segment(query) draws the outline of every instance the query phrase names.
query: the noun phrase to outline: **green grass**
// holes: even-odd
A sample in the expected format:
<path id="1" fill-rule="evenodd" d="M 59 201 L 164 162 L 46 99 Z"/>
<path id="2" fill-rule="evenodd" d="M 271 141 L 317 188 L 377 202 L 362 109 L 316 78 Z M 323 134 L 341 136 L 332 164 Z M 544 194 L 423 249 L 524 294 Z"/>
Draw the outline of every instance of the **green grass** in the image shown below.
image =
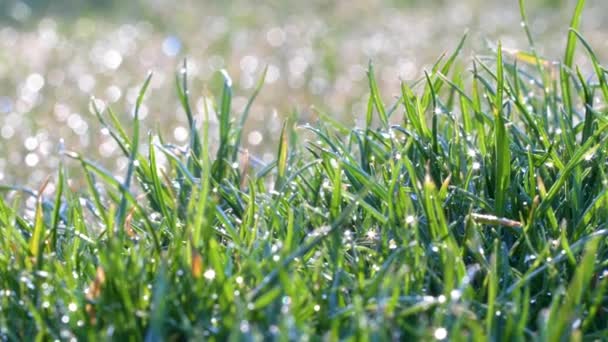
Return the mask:
<path id="1" fill-rule="evenodd" d="M 351 129 L 325 116 L 313 125 L 295 126 L 293 117 L 284 122 L 274 162 L 264 165 L 239 146 L 250 105 L 262 88 L 264 73 L 243 113 L 235 113 L 231 106 L 232 82 L 226 73 L 213 109 L 204 113 L 203 129 L 198 130 L 190 106 L 187 73 L 176 75 L 177 93 L 191 128 L 190 144 L 176 147 L 154 132 L 140 138 L 138 112 L 152 75 L 143 83 L 131 124 L 109 109 L 95 111 L 100 125 L 108 130 L 129 160 L 125 175 L 107 172 L 88 157 L 66 150 L 56 176 L 35 190 L 1 185 L 0 207 L 0 335 L 6 340 L 103 339 L 129 340 L 200 339 L 355 339 L 359 340 L 422 339 L 483 340 L 575 340 L 608 338 L 608 234 L 607 121 L 608 85 L 604 68 L 578 30 L 584 1 L 580 1 L 574 13 L 563 63 L 548 61 L 539 56 L 526 25 L 531 51 L 503 51 L 499 42 L 494 55 L 465 60 L 458 56 L 465 39 L 446 60 L 442 58 L 417 83 L 403 84 L 401 96 L 387 106 L 377 86 L 372 64 L 368 69 L 369 97 L 365 127 Z M 576 44 L 582 45 L 596 75 L 589 77 L 573 64 Z M 217 115 L 219 141 L 210 140 L 209 116 Z M 53 196 L 41 195 L 50 183 L 54 186 Z M 169 162 L 161 168 L 158 162 L 160 153 Z M 520 0 L 524 23 L 527 16 Z"/>

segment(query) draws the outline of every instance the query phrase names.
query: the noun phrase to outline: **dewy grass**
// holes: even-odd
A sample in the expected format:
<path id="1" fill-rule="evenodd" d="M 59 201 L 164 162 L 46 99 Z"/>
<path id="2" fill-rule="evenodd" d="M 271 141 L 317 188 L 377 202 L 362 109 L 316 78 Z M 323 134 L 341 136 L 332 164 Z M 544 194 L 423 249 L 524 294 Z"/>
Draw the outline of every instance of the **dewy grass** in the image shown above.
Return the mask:
<path id="1" fill-rule="evenodd" d="M 215 108 L 204 107 L 202 130 L 197 129 L 188 99 L 187 65 L 177 76 L 178 96 L 190 123 L 191 140 L 187 147 L 174 146 L 152 132 L 141 145 L 136 113 L 131 133 L 111 110 L 95 109 L 100 123 L 116 141 L 129 161 L 127 175 L 114 175 L 79 153 L 63 151 L 64 163 L 82 165 L 80 174 L 61 164 L 53 181 L 54 196 L 43 196 L 45 185 L 36 190 L 4 185 L 0 209 L 0 334 L 3 340 L 108 339 L 145 340 L 184 339 L 353 339 L 554 340 L 608 339 L 608 227 L 606 100 L 608 95 L 607 72 L 577 29 L 582 10 L 581 0 L 573 17 L 564 63 L 546 61 L 537 55 L 530 33 L 531 52 L 496 49 L 494 58 L 477 58 L 469 65 L 456 56 L 462 45 L 446 61 L 440 60 L 419 83 L 402 85 L 402 95 L 394 104 L 384 105 L 371 64 L 368 73 L 370 91 L 366 127 L 349 130 L 329 118 L 298 128 L 288 119 L 283 126 L 275 162 L 262 165 L 240 148 L 243 123 L 249 112 L 235 113 L 231 106 L 232 86 L 227 74 Z M 577 42 L 582 44 L 593 66 L 594 77 L 588 77 L 572 63 Z M 210 142 L 209 116 L 218 115 L 219 141 L 215 149 Z M 77 189 L 70 180 L 81 179 L 85 187 Z M 298 130 L 315 136 L 304 142 Z M 136 103 L 143 101 L 148 78 Z M 161 153 L 168 163 L 158 163 Z"/>

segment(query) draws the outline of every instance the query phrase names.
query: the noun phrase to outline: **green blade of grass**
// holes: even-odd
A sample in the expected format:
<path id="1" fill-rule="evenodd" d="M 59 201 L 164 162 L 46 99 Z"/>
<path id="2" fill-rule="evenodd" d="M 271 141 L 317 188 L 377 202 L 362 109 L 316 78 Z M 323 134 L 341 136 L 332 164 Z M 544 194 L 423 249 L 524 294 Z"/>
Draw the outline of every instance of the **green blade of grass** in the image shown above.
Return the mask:
<path id="1" fill-rule="evenodd" d="M 375 108 L 378 113 L 381 122 L 384 127 L 388 127 L 388 117 L 386 112 L 385 107 L 380 95 L 375 77 L 373 65 L 370 60 L 368 67 L 367 75 L 368 77 L 369 86 L 371 94 L 371 98 Z"/>
<path id="2" fill-rule="evenodd" d="M 130 189 L 132 178 L 134 172 L 139 146 L 139 128 L 140 124 L 139 113 L 144 97 L 146 91 L 150 83 L 152 77 L 152 73 L 150 73 L 144 82 L 139 92 L 135 105 L 133 121 L 133 135 L 131 142 L 130 154 L 127 169 L 127 171 L 122 189 Z M 125 193 L 123 192 L 122 196 L 115 219 L 116 225 L 115 230 L 120 234 L 125 221 L 127 206 L 127 198 Z"/>
<path id="3" fill-rule="evenodd" d="M 263 71 L 256 85 L 252 94 L 249 98 L 247 103 L 241 115 L 241 118 L 239 124 L 235 130 L 236 139 L 235 144 L 235 149 L 233 152 L 232 160 L 233 162 L 237 160 L 238 149 L 240 148 L 243 131 L 246 122 L 249 116 L 251 108 L 255 100 L 259 94 L 262 88 L 265 83 L 268 69 L 268 66 L 266 66 Z"/>
<path id="4" fill-rule="evenodd" d="M 279 189 L 282 185 L 285 177 L 286 177 L 287 166 L 288 156 L 288 151 L 287 126 L 287 122 L 284 122 L 279 139 L 279 143 L 277 163 L 277 179 L 275 183 L 275 189 Z"/>
<path id="5" fill-rule="evenodd" d="M 576 39 L 577 39 L 575 31 L 579 28 L 581 20 L 582 14 L 585 4 L 585 0 L 578 0 L 570 22 L 570 29 L 568 33 L 567 43 L 564 58 L 564 65 L 570 69 L 572 69 L 574 59 L 574 55 L 576 46 Z"/>
<path id="6" fill-rule="evenodd" d="M 51 245 L 53 251 L 57 251 L 57 247 L 58 231 L 59 223 L 61 219 L 60 212 L 62 204 L 62 199 L 64 184 L 65 183 L 64 176 L 64 170 L 63 165 L 60 164 L 58 174 L 57 183 L 56 181 L 55 200 L 53 205 L 53 209 L 51 225 Z"/>
<path id="7" fill-rule="evenodd" d="M 503 89 L 504 85 L 503 74 L 503 65 L 501 44 L 499 42 L 497 57 L 497 87 L 494 104 L 495 135 L 495 139 L 494 143 L 496 160 L 495 165 L 495 208 L 497 216 L 503 216 L 506 212 L 506 202 L 509 190 L 511 161 L 509 137 L 507 133 L 506 126 L 502 110 L 503 104 Z"/>

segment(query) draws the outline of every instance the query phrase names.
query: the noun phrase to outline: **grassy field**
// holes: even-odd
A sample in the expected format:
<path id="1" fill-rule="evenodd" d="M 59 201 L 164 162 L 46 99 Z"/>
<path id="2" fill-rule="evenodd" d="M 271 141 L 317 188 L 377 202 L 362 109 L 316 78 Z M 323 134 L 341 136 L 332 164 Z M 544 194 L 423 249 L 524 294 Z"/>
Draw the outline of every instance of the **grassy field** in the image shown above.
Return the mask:
<path id="1" fill-rule="evenodd" d="M 573 13 L 560 58 L 550 59 L 539 56 L 521 0 L 522 29 L 529 41 L 526 51 L 503 48 L 501 42 L 491 45 L 490 53 L 474 57 L 461 55 L 466 36 L 413 81 L 401 82 L 399 95 L 387 102 L 372 62 L 366 68 L 365 114 L 360 126 L 345 124 L 318 108 L 316 123 L 302 124 L 297 111 L 280 121 L 272 160 L 267 161 L 247 151 L 244 132 L 257 96 L 264 93 L 268 68 L 261 70 L 247 93 L 238 94 L 228 73 L 218 74 L 220 86 L 192 89 L 186 61 L 175 76 L 177 98 L 186 127 L 184 143 L 174 144 L 156 129 L 145 130 L 141 109 L 154 98 L 154 73 L 144 78 L 134 97 L 133 116 L 117 114 L 107 102 L 93 99 L 90 104 L 98 130 L 114 141 L 125 162 L 123 173 L 106 169 L 88 153 L 62 145 L 56 171 L 33 189 L 0 184 L 0 337 L 4 340 L 73 340 L 96 339 L 129 340 L 392 340 L 599 340 L 608 339 L 608 191 L 607 72 L 593 48 L 579 32 L 585 0 L 579 0 Z M 203 95 L 200 107 L 190 99 L 195 92 Z M 590 73 L 578 67 L 574 56 L 589 66 Z M 246 96 L 243 107 L 236 110 L 235 98 Z"/>
<path id="2" fill-rule="evenodd" d="M 174 73 L 187 57 L 193 114 L 202 123 L 203 91 L 218 93 L 222 86 L 218 70 L 227 69 L 233 80 L 233 109 L 241 113 L 264 67 L 269 66 L 264 88 L 250 109 L 250 119 L 245 124 L 242 145 L 267 163 L 273 160 L 283 119 L 296 111 L 299 125 L 319 119 L 316 109 L 322 110 L 348 126 L 365 125 L 367 61 L 374 60 L 377 81 L 385 102 L 390 103 L 400 94 L 400 80 L 410 84 L 422 77 L 438 57 L 453 48 L 468 28 L 469 37 L 461 53 L 461 62 L 468 66 L 471 56 L 493 54 L 487 47 L 499 40 L 509 49 L 526 49 L 527 43 L 516 2 L 499 0 L 405 0 L 295 1 L 266 1 L 254 4 L 248 0 L 180 0 L 180 6 L 169 0 L 1 0 L 0 8 L 0 152 L 0 182 L 36 187 L 57 168 L 59 141 L 63 140 L 66 147 L 92 156 L 110 171 L 125 173 L 127 161 L 111 137 L 101 133 L 88 105 L 91 95 L 105 101 L 121 116 L 132 112 L 142 78 L 152 69 L 155 75 L 150 86 L 150 94 L 141 109 L 142 130 L 159 128 L 167 140 L 186 144 L 188 124 L 180 104 L 175 97 Z M 536 0 L 527 2 L 530 30 L 538 39 L 537 52 L 546 59 L 557 60 L 562 56 L 571 12 L 577 0 Z M 604 0 L 587 0 L 585 14 L 579 29 L 594 47 L 600 61 L 608 59 L 608 46 L 606 42 L 608 2 Z M 593 69 L 583 54 L 576 54 L 575 61 L 586 77 Z M 217 123 L 211 122 L 211 144 L 217 143 Z"/>

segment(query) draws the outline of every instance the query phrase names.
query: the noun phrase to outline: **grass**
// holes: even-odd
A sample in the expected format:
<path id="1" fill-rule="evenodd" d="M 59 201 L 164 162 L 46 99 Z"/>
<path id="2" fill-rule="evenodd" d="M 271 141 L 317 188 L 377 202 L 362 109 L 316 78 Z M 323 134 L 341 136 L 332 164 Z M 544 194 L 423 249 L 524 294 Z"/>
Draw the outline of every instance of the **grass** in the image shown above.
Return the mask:
<path id="1" fill-rule="evenodd" d="M 5 195 L 0 201 L 0 334 L 5 340 L 96 339 L 136 340 L 225 339 L 340 339 L 565 340 L 608 338 L 608 233 L 607 122 L 605 118 L 608 95 L 606 71 L 578 30 L 584 2 L 580 0 L 574 13 L 563 63 L 548 61 L 537 54 L 529 29 L 530 51 L 511 51 L 498 44 L 494 55 L 464 61 L 458 56 L 465 39 L 448 58 L 441 58 L 424 78 L 412 84 L 402 84 L 402 95 L 387 106 L 375 81 L 373 65 L 368 68 L 369 96 L 365 127 L 351 129 L 325 116 L 313 125 L 295 126 L 293 118 L 284 122 L 274 162 L 265 165 L 239 147 L 250 104 L 240 114 L 231 109 L 232 81 L 226 73 L 214 106 L 205 109 L 203 127 L 198 130 L 190 105 L 187 72 L 176 75 L 177 94 L 190 123 L 190 144 L 176 147 L 154 132 L 140 140 L 138 110 L 145 99 L 149 76 L 141 88 L 131 124 L 107 108 L 94 110 L 100 125 L 112 135 L 128 159 L 126 175 L 111 174 L 82 154 L 65 150 L 56 176 L 34 190 L 10 185 L 0 187 Z M 572 62 L 577 44 L 583 46 L 596 75 L 587 78 Z M 218 141 L 210 139 L 209 118 L 216 114 L 219 128 Z M 251 103 L 262 88 L 262 80 L 251 96 Z M 51 184 L 53 196 L 42 195 Z M 77 174 L 67 165 L 81 165 Z M 521 0 L 523 23 L 528 20 Z M 161 153 L 168 162 L 159 164 Z"/>

